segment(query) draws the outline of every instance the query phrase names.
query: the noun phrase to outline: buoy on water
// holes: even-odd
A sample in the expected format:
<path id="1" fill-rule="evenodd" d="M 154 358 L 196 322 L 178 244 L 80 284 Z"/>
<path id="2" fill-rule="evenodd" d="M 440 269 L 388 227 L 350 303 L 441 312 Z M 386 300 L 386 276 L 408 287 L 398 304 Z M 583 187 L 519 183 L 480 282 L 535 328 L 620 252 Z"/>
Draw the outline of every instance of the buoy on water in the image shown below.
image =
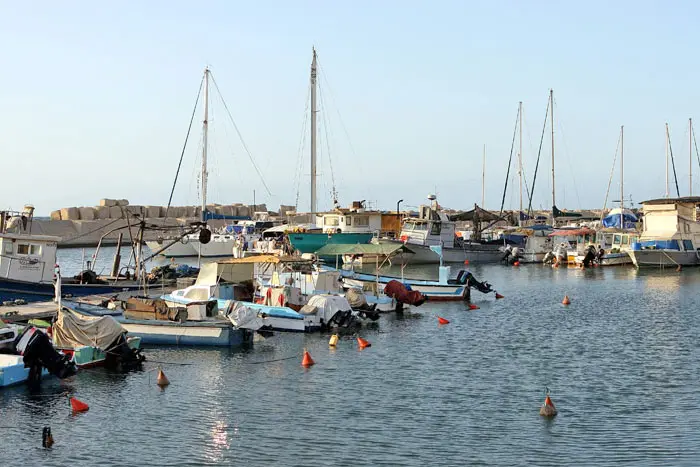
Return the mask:
<path id="1" fill-rule="evenodd" d="M 439 316 L 438 317 L 438 323 L 441 325 L 445 325 L 450 323 L 450 321 L 446 319 Z"/>
<path id="2" fill-rule="evenodd" d="M 503 299 L 504 297 L 504 296 L 496 292 L 495 294 L 495 298 L 498 299 Z"/>
<path id="3" fill-rule="evenodd" d="M 170 384 L 169 380 L 165 375 L 161 368 L 159 368 L 157 377 L 156 384 L 162 388 L 169 385 Z"/>
<path id="4" fill-rule="evenodd" d="M 514 261 L 512 265 L 515 267 L 518 267 L 520 264 L 520 262 L 518 261 Z"/>
<path id="5" fill-rule="evenodd" d="M 357 339 L 358 345 L 360 350 L 364 349 L 368 347 L 371 347 L 371 343 L 366 340 L 362 338 L 358 337 Z"/>
<path id="6" fill-rule="evenodd" d="M 54 440 L 51 433 L 51 428 L 47 426 L 46 425 L 43 429 L 42 436 L 42 447 L 47 448 L 51 448 L 54 443 Z"/>
<path id="7" fill-rule="evenodd" d="M 336 348 L 339 338 L 338 334 L 333 334 L 330 338 L 329 343 L 329 347 L 334 348 Z"/>
<path id="8" fill-rule="evenodd" d="M 73 412 L 76 413 L 84 412 L 89 410 L 89 406 L 85 403 L 73 397 L 70 397 L 70 401 L 71 407 Z"/>
<path id="9" fill-rule="evenodd" d="M 474 304 L 470 304 L 472 303 L 468 304 L 469 310 L 476 310 L 480 309 L 480 307 Z"/>
<path id="10" fill-rule="evenodd" d="M 305 348 L 304 350 L 303 357 L 301 365 L 304 367 L 308 368 L 315 364 L 315 362 L 312 358 L 309 353 Z"/>
<path id="11" fill-rule="evenodd" d="M 548 387 L 546 390 L 546 394 L 544 402 L 540 409 L 540 415 L 544 417 L 552 417 L 556 416 L 558 412 L 553 403 L 550 397 Z"/>
<path id="12" fill-rule="evenodd" d="M 464 263 L 465 265 L 469 265 L 469 260 L 465 260 Z"/>
<path id="13" fill-rule="evenodd" d="M 569 295 L 565 295 L 564 299 L 562 300 L 562 304 L 565 305 L 570 305 L 571 302 L 568 296 Z"/>

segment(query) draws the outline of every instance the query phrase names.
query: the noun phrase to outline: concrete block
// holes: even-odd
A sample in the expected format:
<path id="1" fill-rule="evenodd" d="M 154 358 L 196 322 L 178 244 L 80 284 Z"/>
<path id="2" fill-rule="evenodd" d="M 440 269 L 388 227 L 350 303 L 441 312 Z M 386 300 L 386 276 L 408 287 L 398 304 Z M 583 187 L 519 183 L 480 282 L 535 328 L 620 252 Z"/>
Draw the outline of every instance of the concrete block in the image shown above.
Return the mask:
<path id="1" fill-rule="evenodd" d="M 247 217 L 251 216 L 251 211 L 249 207 L 245 206 L 241 206 L 237 208 L 237 214 L 238 216 Z"/>
<path id="2" fill-rule="evenodd" d="M 50 214 L 50 219 L 53 220 L 61 220 L 61 215 L 60 210 L 55 210 L 57 211 L 52 211 Z"/>
<path id="3" fill-rule="evenodd" d="M 250 205 L 249 207 L 252 212 L 267 212 L 267 209 L 266 204 L 257 204 L 255 205 Z"/>
<path id="4" fill-rule="evenodd" d="M 112 206 L 114 207 L 109 207 L 109 218 L 111 219 L 115 219 L 122 218 L 122 212 L 121 208 L 117 206 Z"/>
<path id="5" fill-rule="evenodd" d="M 193 218 L 201 216 L 201 207 L 193 206 L 187 206 L 186 209 L 187 212 L 186 217 L 191 218 Z"/>
<path id="6" fill-rule="evenodd" d="M 111 199 L 101 199 L 100 202 L 99 206 L 102 207 L 112 207 L 117 205 L 117 200 Z"/>
<path id="7" fill-rule="evenodd" d="M 119 206 L 127 206 L 129 205 L 129 201 L 125 199 L 119 199 L 121 200 L 116 200 L 116 205 Z"/>
<path id="8" fill-rule="evenodd" d="M 96 216 L 95 208 L 91 207 L 81 207 L 79 208 L 80 214 L 80 219 L 84 221 L 90 221 L 95 220 Z"/>
<path id="9" fill-rule="evenodd" d="M 62 208 L 60 211 L 62 221 L 63 220 L 80 220 L 80 212 L 78 208 L 76 207 L 71 207 L 69 208 Z"/>
<path id="10" fill-rule="evenodd" d="M 143 216 L 143 211 L 142 206 L 134 205 L 123 205 L 125 206 L 125 210 L 133 216 Z"/>
<path id="11" fill-rule="evenodd" d="M 296 211 L 296 207 L 291 205 L 280 205 L 279 214 L 281 216 L 286 216 L 286 213 L 292 211 Z"/>
<path id="12" fill-rule="evenodd" d="M 95 218 L 99 220 L 109 219 L 110 215 L 110 207 L 104 206 L 99 206 L 94 208 L 95 212 Z"/>
<path id="13" fill-rule="evenodd" d="M 162 217 L 162 208 L 159 206 L 144 206 L 145 216 L 147 218 L 158 218 Z"/>

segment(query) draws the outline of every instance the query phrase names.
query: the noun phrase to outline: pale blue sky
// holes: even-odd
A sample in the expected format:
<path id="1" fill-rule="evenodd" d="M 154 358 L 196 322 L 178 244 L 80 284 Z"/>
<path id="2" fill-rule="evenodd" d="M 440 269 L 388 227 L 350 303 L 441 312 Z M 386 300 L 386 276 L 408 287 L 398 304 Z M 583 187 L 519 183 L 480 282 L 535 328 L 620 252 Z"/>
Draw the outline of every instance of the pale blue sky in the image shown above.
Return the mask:
<path id="1" fill-rule="evenodd" d="M 487 144 L 486 206 L 499 207 L 518 100 L 525 103 L 525 168 L 530 182 L 550 86 L 556 93 L 557 205 L 570 208 L 601 207 L 621 124 L 625 125 L 626 193 L 638 201 L 664 194 L 664 122 L 669 121 L 682 196 L 688 193 L 688 120 L 698 109 L 698 6 L 692 2 L 557 2 L 383 1 L 139 2 L 41 1 L 19 2 L 1 0 L 0 5 L 0 61 L 0 148 L 6 172 L 0 188 L 0 206 L 14 208 L 31 201 L 42 215 L 60 207 L 95 204 L 101 197 L 127 198 L 134 204 L 166 204 L 203 67 L 209 64 L 239 127 L 273 194 L 267 196 L 219 103 L 213 102 L 210 200 L 219 203 L 252 202 L 252 191 L 271 208 L 294 203 L 299 183 L 294 181 L 307 92 L 311 47 L 315 44 L 327 82 L 322 80 L 325 119 L 330 120 L 330 150 L 341 204 L 367 198 L 390 210 L 400 197 L 413 207 L 436 189 L 443 206 L 468 209 L 481 198 L 481 152 Z M 197 143 L 200 133 L 200 114 L 175 198 L 176 204 L 196 204 Z M 545 146 L 533 205 L 550 208 L 549 145 Z M 319 206 L 329 207 L 331 181 L 326 144 L 321 138 Z M 301 209 L 308 208 L 308 137 L 299 202 Z M 517 192 L 508 190 L 506 208 L 517 206 Z M 695 191 L 700 195 L 700 169 L 695 161 Z M 611 189 L 619 193 L 617 173 Z"/>

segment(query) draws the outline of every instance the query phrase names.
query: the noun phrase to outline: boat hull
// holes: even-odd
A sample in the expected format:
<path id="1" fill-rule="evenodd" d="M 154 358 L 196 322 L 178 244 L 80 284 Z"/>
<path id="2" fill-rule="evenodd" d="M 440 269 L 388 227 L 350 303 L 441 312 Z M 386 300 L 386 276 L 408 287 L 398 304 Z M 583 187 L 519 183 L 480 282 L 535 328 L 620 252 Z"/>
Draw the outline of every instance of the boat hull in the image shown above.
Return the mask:
<path id="1" fill-rule="evenodd" d="M 0 278 L 0 296 L 4 300 L 24 299 L 28 302 L 43 301 L 55 297 L 55 289 L 53 283 L 33 283 L 13 280 L 5 278 Z M 63 296 L 71 296 L 75 297 L 100 294 L 112 294 L 126 291 L 139 290 L 139 285 L 131 282 L 126 284 L 69 284 L 63 283 L 61 287 L 61 292 Z"/>
<path id="2" fill-rule="evenodd" d="M 700 261 L 695 251 L 685 251 L 658 249 L 646 249 L 644 250 L 633 250 L 629 252 L 632 263 L 637 267 L 667 267 L 690 266 L 696 266 L 700 264 Z"/>
<path id="3" fill-rule="evenodd" d="M 443 260 L 444 263 L 463 263 L 467 261 L 470 263 L 497 263 L 503 258 L 504 254 L 498 245 L 487 245 L 467 244 L 462 248 L 442 248 Z M 438 254 L 431 250 L 429 246 L 406 243 L 406 247 L 411 250 L 414 254 L 404 253 L 395 256 L 401 262 L 409 262 L 412 264 L 440 264 L 440 258 Z M 403 242 L 385 239 L 379 242 L 401 246 Z"/>
<path id="4" fill-rule="evenodd" d="M 23 357 L 15 355 L 0 355 L 0 387 L 6 387 L 24 383 L 28 380 L 30 369 L 24 366 Z M 48 376 L 49 374 L 45 368 L 42 368 L 42 377 Z"/>
<path id="5" fill-rule="evenodd" d="M 380 276 L 378 282 L 376 276 L 368 274 L 354 273 L 345 270 L 341 275 L 346 286 L 363 288 L 367 284 L 376 284 L 378 291 L 383 292 L 386 285 L 392 280 L 396 280 L 410 286 L 412 290 L 418 291 L 427 297 L 429 301 L 458 301 L 469 300 L 470 296 L 469 289 L 466 285 L 452 284 L 439 284 L 432 281 L 408 280 L 401 280 L 401 278 L 385 276 Z"/>
<path id="6" fill-rule="evenodd" d="M 185 243 L 178 241 L 159 254 L 168 257 L 187 257 L 196 256 L 196 252 L 192 246 L 191 242 Z M 159 250 L 169 242 L 164 242 L 162 243 L 155 241 L 147 241 L 146 244 L 151 251 L 154 252 Z"/>
<path id="7" fill-rule="evenodd" d="M 105 364 L 106 358 L 106 353 L 97 347 L 91 346 L 82 346 L 74 349 L 58 349 L 62 354 L 70 355 L 72 360 L 78 368 L 90 368 L 102 366 Z M 127 338 L 127 344 L 129 348 L 137 350 L 140 348 L 141 338 L 136 336 Z"/>
<path id="8" fill-rule="evenodd" d="M 141 337 L 141 344 L 155 345 L 202 346 L 227 347 L 249 345 L 253 342 L 253 332 L 245 329 L 236 329 L 231 325 L 227 323 L 188 322 L 182 323 L 166 321 L 137 320 L 118 318 L 118 320 L 131 336 Z"/>
<path id="9" fill-rule="evenodd" d="M 289 233 L 288 237 L 293 248 L 303 253 L 314 253 L 327 244 L 365 244 L 370 242 L 372 238 L 372 233 L 337 233 L 333 234 L 321 233 Z"/>

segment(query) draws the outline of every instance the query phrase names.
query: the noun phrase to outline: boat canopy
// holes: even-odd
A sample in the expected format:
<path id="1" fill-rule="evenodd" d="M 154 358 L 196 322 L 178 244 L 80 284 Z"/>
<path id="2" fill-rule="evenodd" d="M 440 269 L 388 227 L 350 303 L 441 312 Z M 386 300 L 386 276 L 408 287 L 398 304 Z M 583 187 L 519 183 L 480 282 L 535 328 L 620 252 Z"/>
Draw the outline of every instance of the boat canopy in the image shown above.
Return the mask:
<path id="1" fill-rule="evenodd" d="M 607 228 L 619 228 L 630 229 L 634 228 L 635 224 L 638 220 L 637 216 L 631 211 L 627 209 L 622 210 L 617 208 L 610 211 L 610 212 L 606 217 L 602 219 L 602 225 Z M 621 216 L 624 221 L 624 225 L 621 225 Z"/>
<path id="2" fill-rule="evenodd" d="M 56 322 L 53 327 L 53 338 L 54 344 L 58 347 L 69 348 L 73 348 L 81 346 L 94 346 L 104 351 L 110 348 L 125 331 L 121 325 L 112 316 L 104 316 L 99 318 L 87 319 L 82 319 L 69 312 L 62 310 L 58 313 Z"/>
<path id="3" fill-rule="evenodd" d="M 240 258 L 231 258 L 218 261 L 217 264 L 245 264 L 268 263 L 278 264 L 283 263 L 310 263 L 312 260 L 296 256 L 286 256 L 264 255 L 253 256 Z"/>
<path id="4" fill-rule="evenodd" d="M 585 227 L 577 229 L 567 229 L 557 230 L 548 235 L 549 237 L 568 236 L 573 236 L 586 235 L 595 234 L 595 230 Z"/>
<path id="5" fill-rule="evenodd" d="M 474 221 L 475 219 L 482 222 L 492 222 L 504 219 L 503 218 L 493 213 L 478 206 L 474 206 L 476 207 L 472 210 L 449 216 L 449 220 L 457 222 L 458 221 Z"/>
<path id="6" fill-rule="evenodd" d="M 415 253 L 404 244 L 377 244 L 369 243 L 367 244 L 327 244 L 317 251 L 315 255 L 328 257 L 332 256 L 353 255 L 378 255 L 391 256 L 400 253 Z"/>

